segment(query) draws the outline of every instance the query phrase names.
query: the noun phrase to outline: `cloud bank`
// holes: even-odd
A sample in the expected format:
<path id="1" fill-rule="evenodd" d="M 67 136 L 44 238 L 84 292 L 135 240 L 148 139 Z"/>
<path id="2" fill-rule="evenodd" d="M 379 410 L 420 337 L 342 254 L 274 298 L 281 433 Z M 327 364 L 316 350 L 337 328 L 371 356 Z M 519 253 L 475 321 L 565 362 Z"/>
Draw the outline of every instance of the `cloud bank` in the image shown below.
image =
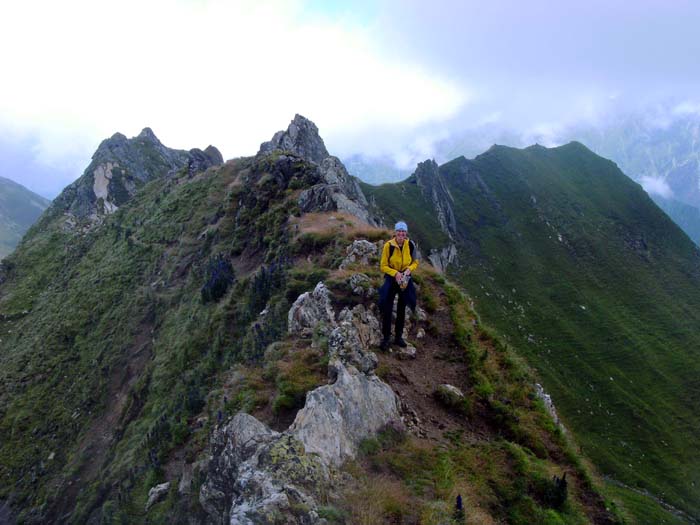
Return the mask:
<path id="1" fill-rule="evenodd" d="M 559 130 L 584 122 L 598 125 L 614 113 L 672 98 L 679 112 L 695 111 L 699 107 L 692 97 L 700 91 L 700 72 L 687 58 L 700 55 L 700 41 L 695 36 L 696 21 L 700 19 L 700 2 L 643 0 L 634 4 L 618 1 L 556 2 L 503 0 L 486 4 L 480 1 L 426 3 L 412 0 L 348 3 L 305 1 L 154 0 L 149 2 L 102 0 L 27 0 L 3 6 L 4 29 L 0 33 L 5 81 L 0 84 L 0 147 L 19 158 L 32 157 L 21 177 L 14 179 L 50 197 L 78 175 L 101 140 L 119 131 L 131 137 L 149 125 L 167 146 L 185 149 L 215 144 L 227 158 L 251 154 L 298 112 L 315 121 L 333 154 L 390 157 L 402 169 L 434 154 L 435 145 L 470 131 L 490 130 L 491 136 L 534 138 L 545 144 L 556 144 Z"/>

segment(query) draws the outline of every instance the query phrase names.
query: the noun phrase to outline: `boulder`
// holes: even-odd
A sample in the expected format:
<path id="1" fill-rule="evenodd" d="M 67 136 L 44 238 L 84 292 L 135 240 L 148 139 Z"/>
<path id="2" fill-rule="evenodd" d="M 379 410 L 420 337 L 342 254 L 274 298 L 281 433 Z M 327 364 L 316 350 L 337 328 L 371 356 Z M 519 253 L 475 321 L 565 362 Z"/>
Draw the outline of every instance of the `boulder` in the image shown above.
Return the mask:
<path id="1" fill-rule="evenodd" d="M 236 491 L 236 475 L 241 464 L 253 455 L 263 445 L 276 439 L 279 435 L 254 417 L 244 413 L 240 413 L 235 416 L 225 425 L 214 431 L 210 439 L 211 457 L 207 470 L 207 479 L 200 489 L 199 500 L 205 511 L 211 516 L 229 516 L 231 502 Z"/>
<path id="2" fill-rule="evenodd" d="M 375 375 L 367 376 L 353 367 L 337 362 L 336 367 L 337 378 L 334 384 L 320 387 L 307 394 L 305 407 L 298 412 L 289 432 L 303 443 L 307 452 L 317 454 L 327 463 L 334 466 L 340 466 L 344 461 L 355 458 L 361 441 L 377 432 L 391 422 L 400 422 L 399 407 L 397 398 L 392 389 Z"/>
<path id="3" fill-rule="evenodd" d="M 434 393 L 435 398 L 439 401 L 446 407 L 461 413 L 468 412 L 469 408 L 468 401 L 467 399 L 461 390 L 454 386 L 449 384 L 441 384 L 436 389 Z"/>
<path id="4" fill-rule="evenodd" d="M 147 511 L 157 502 L 163 499 L 167 494 L 169 490 L 170 486 L 170 482 L 166 482 L 161 484 L 160 484 L 153 487 L 149 490 L 147 503 L 145 509 Z"/>

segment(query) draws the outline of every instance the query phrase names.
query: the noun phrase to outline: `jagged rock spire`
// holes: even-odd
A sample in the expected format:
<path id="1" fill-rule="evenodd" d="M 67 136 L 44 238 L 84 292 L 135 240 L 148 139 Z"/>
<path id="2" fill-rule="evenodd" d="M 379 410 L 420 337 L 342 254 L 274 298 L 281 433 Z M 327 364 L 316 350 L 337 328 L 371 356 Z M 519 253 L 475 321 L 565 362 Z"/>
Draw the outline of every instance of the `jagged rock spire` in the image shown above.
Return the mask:
<path id="1" fill-rule="evenodd" d="M 223 157 L 216 147 L 210 146 L 203 151 L 195 148 L 189 151 L 172 149 L 163 145 L 150 127 L 145 127 L 136 137 L 128 138 L 121 133 L 116 133 L 109 138 L 102 141 L 92 157 L 92 161 L 82 176 L 64 190 L 54 202 L 53 207 L 68 216 L 69 224 L 76 225 L 76 220 L 85 222 L 88 227 L 99 224 L 104 216 L 114 212 L 132 197 L 137 188 L 155 178 L 186 168 L 190 176 L 213 166 L 223 163 Z"/>
<path id="2" fill-rule="evenodd" d="M 269 142 L 262 143 L 258 154 L 267 154 L 277 150 L 291 152 L 309 161 L 319 164 L 330 155 L 329 154 L 321 137 L 320 137 L 318 128 L 312 121 L 298 114 L 296 114 L 286 131 L 278 131 Z"/>

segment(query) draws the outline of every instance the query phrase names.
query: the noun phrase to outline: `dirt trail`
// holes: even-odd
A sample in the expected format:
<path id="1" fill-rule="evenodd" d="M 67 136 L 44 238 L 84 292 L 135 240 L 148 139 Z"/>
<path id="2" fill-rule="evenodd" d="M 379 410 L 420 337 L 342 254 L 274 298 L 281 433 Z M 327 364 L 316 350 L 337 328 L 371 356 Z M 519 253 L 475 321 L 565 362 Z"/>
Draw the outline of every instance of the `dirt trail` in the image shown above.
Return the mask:
<path id="1" fill-rule="evenodd" d="M 431 331 L 425 322 L 412 325 L 408 340 L 418 349 L 414 360 L 399 360 L 399 348 L 393 344 L 391 351 L 386 353 L 378 352 L 381 367 L 389 370 L 383 374 L 383 379 L 388 383 L 399 397 L 403 414 L 410 432 L 420 439 L 435 444 L 447 444 L 451 441 L 450 432 L 453 437 L 458 433 L 460 442 L 489 441 L 497 438 L 493 427 L 480 412 L 484 408 L 476 407 L 472 418 L 449 410 L 435 398 L 434 393 L 438 385 L 447 383 L 456 387 L 466 394 L 470 388 L 468 371 L 463 352 L 452 339 L 454 328 L 445 304 L 445 297 L 443 293 L 440 302 L 442 306 L 429 316 L 429 322 L 433 327 Z M 574 467 L 562 464 L 573 490 L 578 494 L 586 509 L 586 513 L 593 524 L 610 525 L 616 523 L 607 509 L 601 496 L 586 485 Z M 547 448 L 553 453 L 552 459 L 558 463 L 563 463 L 564 453 L 551 442 Z M 420 340 L 415 337 L 418 328 L 426 329 L 426 336 Z"/>
<path id="2" fill-rule="evenodd" d="M 389 353 L 379 353 L 380 366 L 388 368 L 388 372 L 384 378 L 400 398 L 404 415 L 410 429 L 417 437 L 427 439 L 434 442 L 446 442 L 445 433 L 451 431 L 461 431 L 464 439 L 479 437 L 484 438 L 485 434 L 475 426 L 469 425 L 465 417 L 448 410 L 433 396 L 438 385 L 448 383 L 466 392 L 468 388 L 468 380 L 467 367 L 459 357 L 462 352 L 451 339 L 451 321 L 445 310 L 439 310 L 430 315 L 432 324 L 437 328 L 437 335 L 426 334 L 422 339 L 416 339 L 417 328 L 425 327 L 425 323 L 414 324 L 407 340 L 417 348 L 416 359 L 406 360 L 399 359 L 398 347 L 394 345 Z"/>

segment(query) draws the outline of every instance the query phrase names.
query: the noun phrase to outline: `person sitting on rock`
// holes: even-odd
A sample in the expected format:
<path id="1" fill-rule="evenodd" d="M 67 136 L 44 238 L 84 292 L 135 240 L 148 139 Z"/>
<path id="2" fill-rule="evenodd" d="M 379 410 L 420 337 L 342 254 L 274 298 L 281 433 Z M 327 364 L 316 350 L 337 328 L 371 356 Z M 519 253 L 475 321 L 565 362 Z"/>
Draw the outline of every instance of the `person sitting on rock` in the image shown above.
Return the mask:
<path id="1" fill-rule="evenodd" d="M 416 290 L 411 278 L 411 274 L 418 267 L 418 260 L 414 258 L 415 243 L 407 238 L 407 224 L 403 221 L 398 221 L 395 226 L 395 236 L 384 244 L 380 261 L 380 269 L 385 275 L 385 280 L 379 292 L 379 306 L 382 313 L 382 322 L 383 340 L 380 348 L 385 351 L 390 348 L 392 312 L 395 297 L 398 293 L 398 302 L 396 314 L 395 333 L 394 343 L 401 347 L 406 347 L 407 345 L 402 336 L 405 322 L 405 309 L 407 304 L 414 311 L 416 304 Z"/>

